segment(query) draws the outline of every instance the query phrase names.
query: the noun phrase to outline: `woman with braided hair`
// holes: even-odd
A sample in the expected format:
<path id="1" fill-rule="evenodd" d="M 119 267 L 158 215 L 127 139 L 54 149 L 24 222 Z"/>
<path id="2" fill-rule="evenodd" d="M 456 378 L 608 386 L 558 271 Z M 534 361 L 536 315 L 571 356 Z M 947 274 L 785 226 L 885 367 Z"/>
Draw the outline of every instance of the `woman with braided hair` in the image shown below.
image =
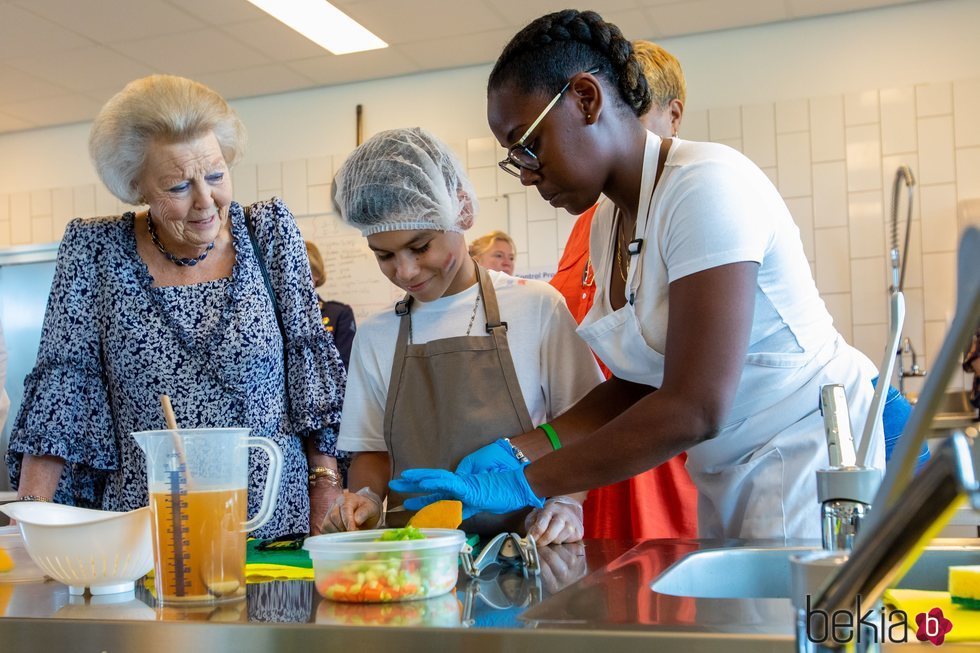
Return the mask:
<path id="1" fill-rule="evenodd" d="M 829 464 L 818 398 L 822 384 L 844 385 L 854 432 L 860 433 L 871 402 L 874 364 L 842 339 L 818 294 L 793 218 L 767 176 L 742 154 L 724 145 L 660 137 L 644 128 L 639 119 L 651 101 L 650 90 L 632 48 L 619 29 L 593 12 L 566 10 L 536 19 L 513 38 L 496 62 L 488 83 L 488 116 L 491 129 L 508 154 L 500 165 L 554 205 L 578 215 L 603 197 L 594 219 L 590 245 L 596 278 L 595 303 L 577 330 L 614 375 L 545 427 L 509 438 L 530 464 L 502 458 L 498 448 L 484 447 L 464 458 L 457 473 L 426 469 L 407 470 L 391 485 L 400 491 L 430 493 L 405 503 L 409 508 L 452 495 L 472 509 L 503 511 L 543 503 L 543 498 L 619 481 L 687 451 L 687 467 L 698 490 L 698 532 L 701 537 L 781 538 L 820 537 L 819 514 L 814 471 Z M 884 448 L 880 428 L 871 447 L 873 465 L 884 467 Z"/>

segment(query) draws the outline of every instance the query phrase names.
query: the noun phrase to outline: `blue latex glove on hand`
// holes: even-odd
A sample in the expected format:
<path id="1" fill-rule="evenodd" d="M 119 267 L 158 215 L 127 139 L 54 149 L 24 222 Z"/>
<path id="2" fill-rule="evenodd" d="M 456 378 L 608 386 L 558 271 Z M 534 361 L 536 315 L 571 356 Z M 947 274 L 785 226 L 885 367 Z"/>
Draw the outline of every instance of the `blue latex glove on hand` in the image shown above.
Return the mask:
<path id="1" fill-rule="evenodd" d="M 490 443 L 466 456 L 462 459 L 456 469 L 456 474 L 477 474 L 486 472 L 505 471 L 517 469 L 528 463 L 521 463 L 513 453 L 511 445 L 502 438 Z"/>
<path id="2" fill-rule="evenodd" d="M 522 466 L 518 469 L 477 474 L 460 474 L 438 469 L 415 469 L 405 470 L 400 477 L 389 482 L 390 489 L 403 493 L 430 493 L 425 496 L 407 499 L 404 503 L 406 510 L 418 510 L 438 500 L 455 499 L 464 503 L 464 518 L 479 512 L 503 514 L 530 506 L 540 508 L 544 506 L 544 501 L 535 495 L 528 484 Z"/>

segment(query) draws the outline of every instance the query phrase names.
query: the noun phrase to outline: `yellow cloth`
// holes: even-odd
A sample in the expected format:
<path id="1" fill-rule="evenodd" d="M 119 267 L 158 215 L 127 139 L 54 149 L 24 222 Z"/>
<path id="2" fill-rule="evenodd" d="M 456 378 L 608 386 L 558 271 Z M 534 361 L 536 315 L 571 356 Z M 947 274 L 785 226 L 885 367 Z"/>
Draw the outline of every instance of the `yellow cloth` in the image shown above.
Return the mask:
<path id="1" fill-rule="evenodd" d="M 246 565 L 246 583 L 256 583 L 280 580 L 314 580 L 314 572 L 312 568 L 306 568 L 284 565 L 257 563 L 250 563 Z"/>
<path id="2" fill-rule="evenodd" d="M 946 641 L 959 642 L 971 642 L 980 641 L 980 611 L 968 610 L 952 603 L 951 596 L 948 592 L 902 589 L 889 589 L 884 592 L 884 603 L 904 611 L 907 615 L 909 627 L 908 637 L 910 642 L 915 642 L 916 623 L 914 618 L 920 613 L 928 613 L 932 608 L 940 607 L 944 617 L 950 620 L 953 626 L 952 630 L 946 634 Z"/>

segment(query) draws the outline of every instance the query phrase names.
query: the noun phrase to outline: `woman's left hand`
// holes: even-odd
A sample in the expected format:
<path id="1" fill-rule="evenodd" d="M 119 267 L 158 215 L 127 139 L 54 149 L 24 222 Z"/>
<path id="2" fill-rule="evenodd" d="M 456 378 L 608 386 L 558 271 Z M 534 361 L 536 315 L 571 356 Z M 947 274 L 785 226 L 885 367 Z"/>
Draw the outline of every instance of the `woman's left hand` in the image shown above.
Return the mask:
<path id="1" fill-rule="evenodd" d="M 321 527 L 331 506 L 333 506 L 337 499 L 343 492 L 342 487 L 329 483 L 324 480 L 321 480 L 310 488 L 310 535 L 316 535 L 321 534 Z"/>
<path id="2" fill-rule="evenodd" d="M 528 534 L 533 536 L 539 546 L 551 544 L 561 544 L 580 541 L 584 534 L 583 508 L 581 502 L 572 497 L 561 495 L 547 499 L 543 508 L 534 509 L 526 516 L 525 523 Z"/>

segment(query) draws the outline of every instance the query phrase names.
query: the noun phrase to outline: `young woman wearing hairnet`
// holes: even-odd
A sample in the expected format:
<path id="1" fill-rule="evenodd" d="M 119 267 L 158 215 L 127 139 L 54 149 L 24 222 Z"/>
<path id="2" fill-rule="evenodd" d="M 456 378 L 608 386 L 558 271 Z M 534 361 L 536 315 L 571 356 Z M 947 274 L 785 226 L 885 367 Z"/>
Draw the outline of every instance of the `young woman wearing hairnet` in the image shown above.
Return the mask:
<path id="1" fill-rule="evenodd" d="M 522 433 L 557 416 L 588 393 L 602 378 L 589 348 L 575 333 L 576 326 L 559 293 L 545 283 L 523 280 L 482 268 L 469 257 L 463 231 L 472 226 L 476 213 L 476 195 L 458 160 L 444 143 L 419 128 L 381 132 L 357 148 L 343 165 L 335 180 L 334 199 L 344 220 L 362 231 L 385 277 L 408 294 L 392 308 L 368 318 L 359 329 L 353 346 L 338 447 L 354 453 L 347 484 L 358 491 L 339 498 L 324 522 L 324 530 L 349 530 L 378 525 L 382 520 L 382 498 L 388 493 L 388 506 L 401 506 L 404 496 L 387 490 L 389 480 L 406 469 L 422 466 L 454 470 L 464 454 L 491 443 L 508 456 L 514 455 L 504 436 Z M 581 497 L 555 496 L 530 513 L 525 509 L 503 514 L 466 514 L 462 529 L 483 534 L 527 530 L 542 543 L 575 541 L 583 537 Z"/>

